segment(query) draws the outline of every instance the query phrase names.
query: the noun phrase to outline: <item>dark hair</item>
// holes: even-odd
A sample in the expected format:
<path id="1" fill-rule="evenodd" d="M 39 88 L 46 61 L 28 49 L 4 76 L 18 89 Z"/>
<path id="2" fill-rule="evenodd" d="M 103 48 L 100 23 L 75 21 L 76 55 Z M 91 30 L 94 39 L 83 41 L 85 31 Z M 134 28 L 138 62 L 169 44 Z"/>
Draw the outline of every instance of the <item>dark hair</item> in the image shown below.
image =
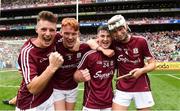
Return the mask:
<path id="1" fill-rule="evenodd" d="M 97 30 L 97 34 L 98 33 L 102 30 L 104 30 L 108 32 L 110 32 L 107 25 L 101 25 L 103 26 L 99 26 Z"/>
<path id="2" fill-rule="evenodd" d="M 41 20 L 45 20 L 49 21 L 53 23 L 57 23 L 58 18 L 57 15 L 52 13 L 53 12 L 47 11 L 42 11 L 38 14 L 37 21 L 38 22 Z"/>

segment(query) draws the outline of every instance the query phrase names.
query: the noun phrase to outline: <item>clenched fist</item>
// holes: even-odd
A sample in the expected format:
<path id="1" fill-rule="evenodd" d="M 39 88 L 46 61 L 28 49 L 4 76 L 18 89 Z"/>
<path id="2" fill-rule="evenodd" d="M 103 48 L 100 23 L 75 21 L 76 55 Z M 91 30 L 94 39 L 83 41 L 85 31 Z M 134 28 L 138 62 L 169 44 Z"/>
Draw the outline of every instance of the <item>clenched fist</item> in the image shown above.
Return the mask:
<path id="1" fill-rule="evenodd" d="M 90 74 L 88 69 L 83 69 L 85 70 L 80 70 L 80 71 L 82 75 L 81 78 L 82 76 L 81 80 L 85 82 L 85 81 L 89 81 L 91 78 Z"/>
<path id="2" fill-rule="evenodd" d="M 51 67 L 53 71 L 55 71 L 60 67 L 61 67 L 64 61 L 63 57 L 61 56 L 62 55 L 57 52 L 52 52 L 49 57 L 49 67 Z"/>

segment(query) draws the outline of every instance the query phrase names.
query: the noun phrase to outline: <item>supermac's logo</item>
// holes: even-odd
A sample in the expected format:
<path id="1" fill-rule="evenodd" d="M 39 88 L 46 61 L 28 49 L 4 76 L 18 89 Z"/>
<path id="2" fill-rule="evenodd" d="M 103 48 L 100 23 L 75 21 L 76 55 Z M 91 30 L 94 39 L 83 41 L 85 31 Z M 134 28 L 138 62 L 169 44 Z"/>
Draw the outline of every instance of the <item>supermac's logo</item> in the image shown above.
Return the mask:
<path id="1" fill-rule="evenodd" d="M 112 70 L 110 72 L 106 73 L 102 73 L 102 71 L 100 71 L 96 72 L 96 74 L 92 77 L 97 78 L 98 78 L 102 80 L 103 79 L 104 79 L 108 78 L 114 74 Z"/>
<path id="2" fill-rule="evenodd" d="M 129 60 L 128 58 L 124 57 L 122 56 L 124 55 L 119 55 L 117 59 L 118 62 L 128 63 L 129 62 L 130 63 L 137 64 L 141 62 L 141 60 L 142 59 L 138 58 L 134 60 Z"/>

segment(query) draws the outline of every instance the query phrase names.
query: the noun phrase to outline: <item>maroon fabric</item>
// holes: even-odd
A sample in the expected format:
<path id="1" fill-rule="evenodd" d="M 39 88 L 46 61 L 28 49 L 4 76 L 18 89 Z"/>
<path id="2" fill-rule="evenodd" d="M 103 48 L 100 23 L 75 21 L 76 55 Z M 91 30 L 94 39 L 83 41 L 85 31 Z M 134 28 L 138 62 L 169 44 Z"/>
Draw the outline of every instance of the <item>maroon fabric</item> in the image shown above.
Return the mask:
<path id="1" fill-rule="evenodd" d="M 119 75 L 120 76 L 126 74 L 127 74 L 132 70 L 136 68 L 140 68 L 144 67 L 144 60 L 147 56 L 148 57 L 152 58 L 153 57 L 151 53 L 150 52 L 147 42 L 144 37 L 136 36 L 131 36 L 131 38 L 129 42 L 127 43 L 122 43 L 116 42 L 114 43 L 115 47 L 115 51 L 117 60 Z M 147 74 L 144 74 L 137 79 L 123 79 L 118 81 L 117 84 L 117 89 L 124 91 L 131 92 L 136 92 L 149 91 L 150 89 L 150 82 L 148 77 Z"/>
<path id="2" fill-rule="evenodd" d="M 50 53 L 54 51 L 55 47 L 55 45 L 54 44 L 47 48 L 39 48 L 34 45 L 31 41 L 31 39 L 30 39 L 22 46 L 20 54 L 18 60 L 19 65 L 22 71 L 23 80 L 22 81 L 20 88 L 18 92 L 17 99 L 17 107 L 23 110 L 33 108 L 41 104 L 48 99 L 51 95 L 53 91 L 52 81 L 49 82 L 44 90 L 40 93 L 36 95 L 31 94 L 28 90 L 27 87 L 27 86 L 35 76 L 39 76 L 46 68 L 49 64 L 49 60 L 48 57 Z"/>
<path id="3" fill-rule="evenodd" d="M 91 75 L 91 80 L 87 82 L 85 82 L 84 98 L 83 102 L 83 106 L 90 108 L 98 109 L 102 109 L 112 107 L 113 90 L 112 87 L 112 80 L 114 73 L 114 66 L 115 68 L 114 58 L 109 58 L 101 53 L 93 50 L 89 51 L 83 56 L 83 57 L 78 66 L 78 68 L 79 70 L 88 68 Z"/>
<path id="4" fill-rule="evenodd" d="M 77 83 L 73 78 L 73 76 L 76 70 L 77 70 L 77 66 L 79 63 L 79 62 L 84 54 L 85 53 L 90 50 L 90 48 L 87 44 L 83 43 L 80 46 L 80 47 L 79 51 L 75 52 L 70 51 L 66 48 L 63 45 L 62 40 L 63 38 L 59 36 L 57 39 L 58 39 L 56 43 L 56 49 L 63 57 L 64 58 L 64 62 L 60 69 L 56 71 L 55 76 L 54 74 L 53 81 L 54 87 L 55 89 L 64 90 L 68 90 L 76 88 L 78 84 Z"/>

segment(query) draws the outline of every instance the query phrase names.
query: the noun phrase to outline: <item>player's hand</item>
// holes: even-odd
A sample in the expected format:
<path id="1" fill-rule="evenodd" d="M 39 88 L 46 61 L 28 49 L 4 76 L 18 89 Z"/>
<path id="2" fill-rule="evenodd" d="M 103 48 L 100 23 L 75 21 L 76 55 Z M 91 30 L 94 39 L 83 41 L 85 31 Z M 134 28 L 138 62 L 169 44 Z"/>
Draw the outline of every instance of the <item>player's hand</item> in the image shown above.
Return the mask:
<path id="1" fill-rule="evenodd" d="M 86 42 L 90 47 L 90 48 L 95 50 L 99 47 L 98 42 L 96 39 L 91 39 Z"/>
<path id="2" fill-rule="evenodd" d="M 49 66 L 51 69 L 51 70 L 55 71 L 60 67 L 61 67 L 64 61 L 63 57 L 57 52 L 54 52 L 50 54 L 49 59 Z"/>
<path id="3" fill-rule="evenodd" d="M 81 78 L 82 76 L 81 80 L 85 82 L 86 81 L 92 80 L 91 79 L 91 77 L 88 69 L 83 69 L 85 70 L 80 70 L 82 75 Z"/>
<path id="4" fill-rule="evenodd" d="M 136 68 L 132 70 L 128 73 L 131 73 L 132 74 L 130 78 L 135 78 L 136 79 L 140 77 L 143 73 L 143 72 L 142 68 Z"/>
<path id="5" fill-rule="evenodd" d="M 80 44 L 80 40 L 79 37 L 78 37 L 75 44 L 74 45 L 72 49 L 69 49 L 70 51 L 75 52 L 79 51 Z"/>
<path id="6" fill-rule="evenodd" d="M 102 49 L 101 52 L 102 50 L 103 54 L 109 57 L 115 56 L 113 55 L 115 54 L 114 50 L 110 49 Z"/>

